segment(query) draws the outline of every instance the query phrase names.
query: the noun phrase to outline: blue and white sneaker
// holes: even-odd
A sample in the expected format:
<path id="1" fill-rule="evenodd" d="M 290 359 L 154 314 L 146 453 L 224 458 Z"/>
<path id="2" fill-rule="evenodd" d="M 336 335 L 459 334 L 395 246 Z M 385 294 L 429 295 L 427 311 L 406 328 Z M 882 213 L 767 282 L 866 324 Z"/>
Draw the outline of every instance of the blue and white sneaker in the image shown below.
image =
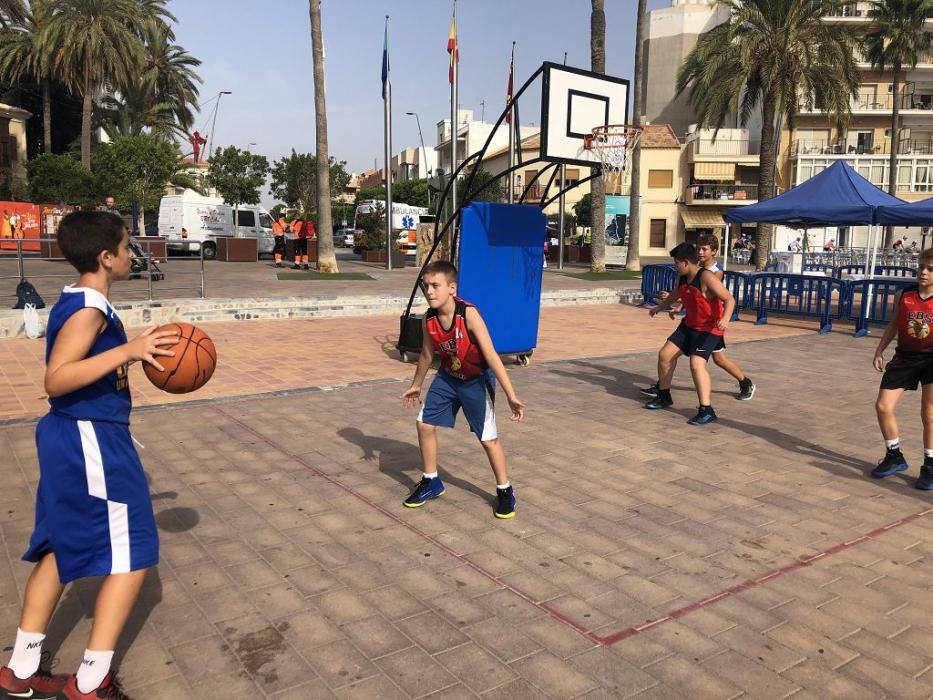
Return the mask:
<path id="1" fill-rule="evenodd" d="M 908 469 L 908 465 L 900 449 L 895 449 L 891 450 L 887 450 L 884 458 L 882 459 L 871 473 L 872 478 L 884 478 Z"/>
<path id="2" fill-rule="evenodd" d="M 446 491 L 440 477 L 431 478 L 423 477 L 418 485 L 408 498 L 404 502 L 405 507 L 414 508 L 423 506 L 427 501 L 438 497 Z"/>
<path id="3" fill-rule="evenodd" d="M 700 406 L 698 409 L 698 414 L 688 421 L 688 424 L 698 426 L 707 424 L 716 421 L 718 418 L 712 406 Z"/>

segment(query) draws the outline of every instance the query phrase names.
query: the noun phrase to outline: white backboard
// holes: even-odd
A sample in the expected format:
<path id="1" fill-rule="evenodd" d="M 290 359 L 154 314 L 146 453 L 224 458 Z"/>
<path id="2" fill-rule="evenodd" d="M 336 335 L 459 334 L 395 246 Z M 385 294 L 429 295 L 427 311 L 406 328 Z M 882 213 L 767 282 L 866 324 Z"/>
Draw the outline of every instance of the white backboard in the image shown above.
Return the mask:
<path id="1" fill-rule="evenodd" d="M 596 126 L 628 124 L 629 81 L 576 68 L 545 62 L 543 69 L 541 122 L 541 157 L 549 161 L 583 165 L 589 165 L 599 162 L 583 146 L 583 138 Z"/>

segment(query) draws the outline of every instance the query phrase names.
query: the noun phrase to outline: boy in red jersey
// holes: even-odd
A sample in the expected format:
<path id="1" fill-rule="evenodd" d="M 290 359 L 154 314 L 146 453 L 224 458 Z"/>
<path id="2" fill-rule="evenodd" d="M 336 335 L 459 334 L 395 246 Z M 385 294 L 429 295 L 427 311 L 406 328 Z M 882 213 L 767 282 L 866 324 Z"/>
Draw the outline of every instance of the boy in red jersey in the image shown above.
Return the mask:
<path id="1" fill-rule="evenodd" d="M 696 246 L 683 242 L 670 251 L 679 276 L 679 287 L 648 313 L 652 316 L 681 300 L 687 315 L 658 353 L 658 396 L 644 405 L 648 409 L 659 409 L 673 405 L 670 388 L 677 359 L 686 354 L 690 359 L 690 366 L 700 404 L 697 415 L 688 421 L 691 425 L 702 425 L 715 421 L 717 417 L 711 405 L 711 383 L 707 367 L 708 361 L 713 352 L 725 347 L 723 337 L 735 305 L 734 298 L 714 273 L 700 266 Z"/>
<path id="2" fill-rule="evenodd" d="M 873 365 L 878 372 L 884 371 L 876 404 L 876 412 L 886 447 L 886 455 L 872 472 L 873 478 L 883 478 L 908 469 L 908 465 L 901 451 L 895 411 L 896 405 L 904 391 L 915 391 L 919 383 L 922 387 L 921 416 L 923 427 L 924 459 L 915 487 L 922 490 L 933 490 L 933 333 L 933 249 L 928 249 L 919 254 L 917 284 L 903 289 L 895 301 L 897 311 L 881 337 L 873 358 Z M 896 335 L 897 341 L 894 357 L 885 367 L 883 352 Z"/>
<path id="3" fill-rule="evenodd" d="M 461 408 L 472 432 L 476 434 L 485 450 L 497 482 L 497 502 L 494 513 L 497 518 L 507 519 L 515 516 L 515 497 L 507 475 L 505 454 L 498 438 L 493 405 L 496 379 L 504 390 L 514 422 L 523 420 L 524 406 L 517 396 L 477 308 L 456 296 L 457 269 L 451 262 L 437 260 L 424 268 L 423 281 L 429 308 L 424 321 L 422 350 L 411 386 L 401 397 L 405 406 L 413 408 L 420 400 L 423 382 L 432 364 L 435 350 L 440 354 L 441 365 L 424 401 L 417 420 L 418 435 L 423 465 L 423 478 L 404 503 L 405 507 L 416 508 L 444 493 L 445 488 L 437 472 L 437 447 L 436 426 L 454 427 L 457 413 Z"/>

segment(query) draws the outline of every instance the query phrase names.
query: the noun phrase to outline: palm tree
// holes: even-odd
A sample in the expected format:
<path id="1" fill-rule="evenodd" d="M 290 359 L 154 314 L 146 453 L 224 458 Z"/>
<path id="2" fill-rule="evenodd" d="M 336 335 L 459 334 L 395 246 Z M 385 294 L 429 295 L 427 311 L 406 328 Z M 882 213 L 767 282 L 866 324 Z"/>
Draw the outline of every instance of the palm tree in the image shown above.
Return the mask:
<path id="1" fill-rule="evenodd" d="M 636 271 L 641 270 L 640 257 L 640 184 L 640 164 L 641 150 L 637 143 L 631 154 L 631 176 L 629 230 L 630 230 L 626 263 L 626 269 Z M 634 74 L 633 89 L 634 93 L 632 122 L 634 126 L 641 126 L 643 107 L 642 94 L 643 70 L 643 50 L 645 39 L 647 13 L 646 0 L 639 0 L 636 21 L 636 40 L 634 60 Z"/>
<path id="2" fill-rule="evenodd" d="M 27 11 L 25 4 L 22 0 L 0 0 L 0 27 L 22 23 L 26 17 Z"/>
<path id="3" fill-rule="evenodd" d="M 139 0 L 56 0 L 55 9 L 39 37 L 42 48 L 53 52 L 53 69 L 60 72 L 63 82 L 82 96 L 81 162 L 89 169 L 91 164 L 91 136 L 94 97 L 104 88 L 114 89 L 126 86 L 136 79 L 145 57 L 142 43 L 138 37 L 141 22 Z"/>
<path id="4" fill-rule="evenodd" d="M 32 0 L 30 8 L 19 16 L 16 20 L 0 28 L 0 79 L 15 82 L 27 77 L 38 82 L 42 97 L 44 153 L 52 153 L 51 116 L 51 53 L 42 46 L 39 40 L 42 30 L 50 14 L 48 0 Z"/>
<path id="5" fill-rule="evenodd" d="M 591 250 L 591 272 L 605 272 L 605 245 L 606 241 L 605 230 L 605 186 L 602 178 L 598 177 L 591 181 L 592 203 Z M 605 43 L 606 23 L 604 7 L 604 0 L 591 0 L 591 67 L 594 72 L 601 74 L 605 73 Z"/>
<path id="6" fill-rule="evenodd" d="M 717 0 L 730 10 L 730 19 L 702 35 L 680 69 L 677 84 L 678 94 L 690 87 L 690 103 L 703 127 L 719 129 L 736 110 L 744 126 L 760 107 L 762 118 L 759 175 L 759 200 L 765 200 L 775 195 L 775 165 L 780 136 L 775 124 L 781 117 L 792 129 L 802 105 L 812 108 L 816 102 L 842 130 L 850 115 L 851 101 L 857 93 L 859 78 L 854 56 L 855 41 L 850 29 L 842 25 L 824 22 L 822 18 L 836 3 L 831 0 Z M 772 224 L 759 224 L 756 236 L 757 267 L 763 269 L 771 244 Z"/>
<path id="7" fill-rule="evenodd" d="M 318 256 L 318 268 L 321 272 L 334 273 L 338 271 L 334 248 L 331 215 L 331 198 L 328 147 L 325 90 L 324 52 L 321 18 L 321 0 L 309 0 L 311 29 L 315 108 L 317 204 Z"/>
<path id="8" fill-rule="evenodd" d="M 182 132 L 187 132 L 193 124 L 194 119 L 192 108 L 197 102 L 199 91 L 197 85 L 203 82 L 194 69 L 201 64 L 200 60 L 192 56 L 182 47 L 173 43 L 173 33 L 170 26 L 161 21 L 149 21 L 144 24 L 142 36 L 146 52 L 145 66 L 140 77 L 141 81 L 153 83 L 158 102 L 169 104 L 179 128 Z"/>
<path id="9" fill-rule="evenodd" d="M 888 193 L 896 196 L 897 184 L 897 159 L 900 137 L 900 110 L 899 89 L 903 70 L 915 68 L 922 53 L 931 47 L 931 33 L 925 30 L 925 23 L 932 4 L 927 0 L 875 0 L 867 15 L 872 21 L 872 27 L 863 40 L 863 52 L 873 68 L 880 71 L 892 70 L 892 81 L 893 105 L 891 117 L 891 132 L 888 184 Z M 893 245 L 893 227 L 887 226 L 885 232 L 885 247 Z"/>
<path id="10" fill-rule="evenodd" d="M 104 130 L 110 139 L 114 140 L 121 136 L 137 136 L 144 133 L 148 133 L 163 141 L 173 141 L 173 136 L 180 131 L 173 109 L 173 105 L 159 100 L 152 82 L 147 80 L 123 89 L 117 95 L 107 94 L 100 100 L 99 109 L 95 116 L 95 124 Z"/>

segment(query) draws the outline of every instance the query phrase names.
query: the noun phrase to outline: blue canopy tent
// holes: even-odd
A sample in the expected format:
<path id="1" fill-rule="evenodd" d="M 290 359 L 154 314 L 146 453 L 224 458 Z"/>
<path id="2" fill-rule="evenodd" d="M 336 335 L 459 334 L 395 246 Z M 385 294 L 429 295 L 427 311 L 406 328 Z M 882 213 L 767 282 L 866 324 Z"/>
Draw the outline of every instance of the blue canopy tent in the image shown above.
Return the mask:
<path id="1" fill-rule="evenodd" d="M 879 224 L 897 226 L 928 226 L 933 225 L 933 198 L 923 200 L 898 206 L 883 206 L 879 209 L 877 217 Z"/>
<path id="2" fill-rule="evenodd" d="M 882 191 L 840 159 L 820 173 L 785 193 L 753 205 L 732 208 L 726 214 L 727 223 L 776 223 L 805 228 L 812 227 L 859 225 L 869 225 L 869 249 L 874 235 L 874 225 L 881 223 L 878 219 L 878 209 L 894 210 L 906 206 L 903 201 Z M 866 274 L 869 273 L 869 259 L 866 253 Z M 876 255 L 877 244 L 875 240 L 874 250 Z"/>

